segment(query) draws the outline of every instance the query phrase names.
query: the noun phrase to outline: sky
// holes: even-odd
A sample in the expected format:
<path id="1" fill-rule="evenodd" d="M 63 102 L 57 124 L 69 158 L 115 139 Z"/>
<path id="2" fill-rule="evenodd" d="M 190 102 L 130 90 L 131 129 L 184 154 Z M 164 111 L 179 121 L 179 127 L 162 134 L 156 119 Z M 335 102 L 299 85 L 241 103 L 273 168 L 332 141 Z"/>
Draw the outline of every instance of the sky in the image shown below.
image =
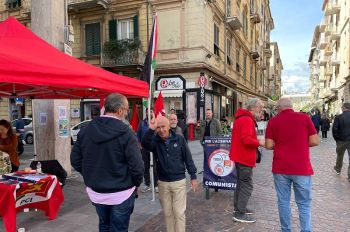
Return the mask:
<path id="1" fill-rule="evenodd" d="M 314 30 L 317 25 L 319 25 L 323 17 L 322 6 L 324 0 L 270 0 L 270 6 L 271 12 L 274 22 L 274 29 L 272 30 L 270 38 L 271 42 L 277 42 L 284 70 L 282 72 L 282 90 L 285 94 L 302 93 L 306 93 L 310 87 L 309 79 L 310 73 L 308 62 Z"/>

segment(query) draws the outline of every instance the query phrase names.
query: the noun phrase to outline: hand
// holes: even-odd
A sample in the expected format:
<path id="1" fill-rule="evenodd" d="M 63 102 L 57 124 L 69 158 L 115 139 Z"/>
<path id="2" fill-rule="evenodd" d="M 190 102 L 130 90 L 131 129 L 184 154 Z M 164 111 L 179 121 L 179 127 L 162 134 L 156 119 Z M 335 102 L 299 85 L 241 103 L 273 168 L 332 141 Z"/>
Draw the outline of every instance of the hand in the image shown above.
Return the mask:
<path id="1" fill-rule="evenodd" d="M 261 140 L 257 140 L 259 141 L 259 145 L 263 147 L 265 147 L 265 140 L 263 139 Z"/>
<path id="2" fill-rule="evenodd" d="M 155 117 L 154 113 L 151 113 L 151 120 L 149 122 L 149 128 L 153 130 L 156 130 L 157 126 L 157 121 Z"/>
<path id="3" fill-rule="evenodd" d="M 197 179 L 192 179 L 191 182 L 191 187 L 193 191 L 194 192 L 195 192 L 198 186 L 198 182 Z"/>

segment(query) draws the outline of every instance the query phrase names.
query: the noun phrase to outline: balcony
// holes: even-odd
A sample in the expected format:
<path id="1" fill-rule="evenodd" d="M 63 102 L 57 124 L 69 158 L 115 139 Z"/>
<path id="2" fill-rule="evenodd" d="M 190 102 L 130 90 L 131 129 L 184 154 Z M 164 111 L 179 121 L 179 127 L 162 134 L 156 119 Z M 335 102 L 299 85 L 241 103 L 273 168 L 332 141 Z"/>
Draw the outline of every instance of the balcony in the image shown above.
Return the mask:
<path id="1" fill-rule="evenodd" d="M 331 15 L 334 14 L 339 14 L 340 12 L 340 8 L 341 10 L 340 3 L 339 5 L 338 0 L 329 0 L 327 4 L 325 10 L 325 16 Z"/>
<path id="2" fill-rule="evenodd" d="M 327 42 L 324 37 L 322 38 L 321 36 L 320 43 L 320 49 L 324 49 L 327 45 Z"/>
<path id="3" fill-rule="evenodd" d="M 266 57 L 269 58 L 272 56 L 272 52 L 270 48 L 270 43 L 266 42 L 264 47 L 263 50 Z"/>
<path id="4" fill-rule="evenodd" d="M 331 36 L 331 40 L 334 40 L 339 41 L 341 36 L 341 33 L 337 31 L 339 30 L 336 29 L 332 31 Z"/>
<path id="5" fill-rule="evenodd" d="M 243 22 L 242 19 L 242 15 L 240 11 L 238 9 L 237 12 L 236 11 L 235 16 L 231 16 L 226 18 L 226 22 L 233 30 L 237 30 L 241 28 L 242 28 L 243 24 L 241 23 Z"/>
<path id="6" fill-rule="evenodd" d="M 331 61 L 331 65 L 334 66 L 340 66 L 340 60 L 336 57 L 332 57 Z"/>
<path id="7" fill-rule="evenodd" d="M 331 56 L 333 52 L 332 48 L 329 46 L 328 45 L 325 49 L 324 54 L 326 56 Z"/>
<path id="8" fill-rule="evenodd" d="M 258 13 L 252 13 L 251 15 L 250 13 L 250 18 L 254 24 L 260 23 L 261 21 L 260 17 Z"/>
<path id="9" fill-rule="evenodd" d="M 250 53 L 250 54 L 253 60 L 257 61 L 260 56 L 258 51 L 253 51 L 251 52 Z"/>
<path id="10" fill-rule="evenodd" d="M 136 40 L 120 40 L 118 41 L 109 41 L 105 42 L 102 54 L 101 66 L 104 67 L 129 66 L 127 65 L 139 65 L 144 63 L 145 56 L 143 51 L 140 48 L 140 41 Z"/>
<path id="11" fill-rule="evenodd" d="M 22 14 L 27 14 L 31 12 L 31 7 L 30 0 L 6 0 L 6 9 L 12 12 L 15 11 L 19 11 L 21 15 Z M 16 17 L 18 17 L 17 15 Z"/>
<path id="12" fill-rule="evenodd" d="M 68 8 L 71 10 L 80 11 L 78 10 L 88 9 L 102 6 L 106 10 L 111 2 L 111 0 L 68 0 Z"/>
<path id="13" fill-rule="evenodd" d="M 326 66 L 327 62 L 327 58 L 326 60 L 325 57 L 321 57 L 320 62 L 319 60 L 319 65 L 322 66 Z"/>
<path id="14" fill-rule="evenodd" d="M 329 23 L 326 27 L 324 34 L 325 32 L 325 36 L 329 36 L 332 32 L 333 30 L 333 26 L 330 24 Z"/>
<path id="15" fill-rule="evenodd" d="M 322 20 L 319 26 L 319 32 L 321 32 L 321 33 L 325 31 L 326 25 L 325 21 L 323 20 Z"/>
<path id="16" fill-rule="evenodd" d="M 332 76 L 333 74 L 333 68 L 329 66 L 328 66 L 326 68 L 325 66 L 324 72 L 324 77 L 325 75 L 324 79 L 326 76 Z"/>

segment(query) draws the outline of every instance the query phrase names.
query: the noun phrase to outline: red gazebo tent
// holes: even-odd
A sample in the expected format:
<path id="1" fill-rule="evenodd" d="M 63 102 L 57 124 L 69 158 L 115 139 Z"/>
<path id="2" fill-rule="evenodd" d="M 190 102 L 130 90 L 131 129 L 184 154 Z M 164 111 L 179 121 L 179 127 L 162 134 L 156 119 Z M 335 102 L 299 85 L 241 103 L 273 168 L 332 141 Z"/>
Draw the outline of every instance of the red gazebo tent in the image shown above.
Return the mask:
<path id="1" fill-rule="evenodd" d="M 37 99 L 68 99 L 91 98 L 101 98 L 112 92 L 117 92 L 130 97 L 148 97 L 148 85 L 146 82 L 115 74 L 89 64 L 67 55 L 50 45 L 32 32 L 11 16 L 8 19 L 0 23 L 0 97 L 17 97 Z"/>

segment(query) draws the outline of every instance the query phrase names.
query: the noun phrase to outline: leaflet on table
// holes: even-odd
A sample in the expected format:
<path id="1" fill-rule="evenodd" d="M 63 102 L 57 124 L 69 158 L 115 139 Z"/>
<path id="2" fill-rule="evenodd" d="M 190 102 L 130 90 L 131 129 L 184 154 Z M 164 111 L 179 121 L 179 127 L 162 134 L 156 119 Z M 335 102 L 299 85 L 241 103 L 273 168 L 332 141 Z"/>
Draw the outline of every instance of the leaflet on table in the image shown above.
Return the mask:
<path id="1" fill-rule="evenodd" d="M 20 183 L 18 180 L 8 179 L 1 178 L 0 180 L 0 184 L 11 185 L 16 185 Z"/>
<path id="2" fill-rule="evenodd" d="M 12 173 L 7 174 L 4 174 L 2 178 L 15 180 L 19 181 L 35 183 L 42 179 L 49 177 L 49 175 L 41 173 L 31 174 Z"/>

